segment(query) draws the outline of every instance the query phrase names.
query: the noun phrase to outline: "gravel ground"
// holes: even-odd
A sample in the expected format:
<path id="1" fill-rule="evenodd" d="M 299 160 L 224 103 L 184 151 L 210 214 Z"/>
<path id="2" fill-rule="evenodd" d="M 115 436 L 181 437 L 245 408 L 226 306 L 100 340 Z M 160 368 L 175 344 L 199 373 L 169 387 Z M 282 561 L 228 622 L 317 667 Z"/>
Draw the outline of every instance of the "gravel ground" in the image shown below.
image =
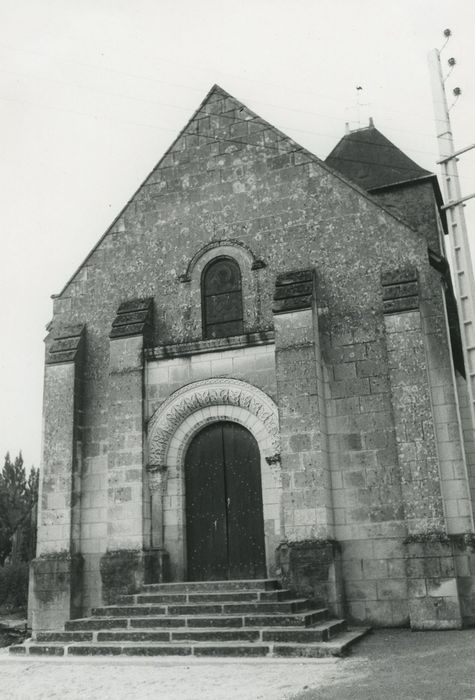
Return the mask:
<path id="1" fill-rule="evenodd" d="M 406 630 L 380 630 L 369 635 L 360 642 L 351 656 L 338 662 L 330 674 L 303 692 L 296 692 L 292 700 L 475 700 L 475 630 L 441 632 L 413 632 Z"/>
<path id="2" fill-rule="evenodd" d="M 123 700 L 202 700 L 281 700 L 290 698 L 297 692 L 313 686 L 331 675 L 338 661 L 332 659 L 300 662 L 292 660 L 275 661 L 213 660 L 215 661 L 173 659 L 147 660 L 124 658 L 105 661 L 97 658 L 88 660 L 82 659 L 60 660 L 53 659 L 37 660 L 9 658 L 5 650 L 0 650 L 0 700 Z"/>
<path id="3" fill-rule="evenodd" d="M 380 630 L 368 636 L 356 646 L 352 655 L 345 659 L 311 660 L 238 660 L 167 659 L 50 659 L 34 660 L 9 657 L 6 649 L 0 651 L 0 700 L 123 700 L 267 700 L 475 700 L 475 629 L 458 632 L 412 632 L 405 630 Z"/>

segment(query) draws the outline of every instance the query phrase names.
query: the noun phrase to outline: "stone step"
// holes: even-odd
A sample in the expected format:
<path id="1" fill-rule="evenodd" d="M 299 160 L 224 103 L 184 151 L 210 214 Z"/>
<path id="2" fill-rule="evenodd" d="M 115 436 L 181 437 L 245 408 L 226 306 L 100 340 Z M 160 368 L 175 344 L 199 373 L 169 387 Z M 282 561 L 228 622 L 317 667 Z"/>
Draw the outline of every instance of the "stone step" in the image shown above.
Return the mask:
<path id="1" fill-rule="evenodd" d="M 331 642 L 291 642 L 287 643 L 273 642 L 260 642 L 224 641 L 220 643 L 189 640 L 165 643 L 137 642 L 80 642 L 68 644 L 58 643 L 44 643 L 28 641 L 23 644 L 9 647 L 10 653 L 26 655 L 85 656 L 95 655 L 180 656 L 186 655 L 224 657 L 244 657 L 248 656 L 261 657 L 310 657 L 339 656 L 346 652 L 350 645 L 359 639 L 366 633 L 366 629 L 346 631 Z"/>
<path id="2" fill-rule="evenodd" d="M 289 643 L 294 642 L 300 643 L 320 641 L 326 642 L 343 632 L 347 630 L 347 624 L 345 620 L 330 620 L 324 624 L 307 628 L 298 629 L 286 628 L 262 629 L 262 642 L 285 642 Z"/>
<path id="3" fill-rule="evenodd" d="M 315 658 L 333 656 L 342 656 L 348 652 L 353 644 L 358 641 L 370 631 L 370 628 L 355 628 L 338 635 L 334 640 L 315 644 L 296 643 L 284 644 L 274 644 L 273 651 L 273 656 L 288 657 L 300 657 Z"/>
<path id="4" fill-rule="evenodd" d="M 84 631 L 62 631 L 60 632 L 38 632 L 34 633 L 33 640 L 38 643 L 55 643 L 60 642 L 64 643 L 77 642 L 94 642 L 94 635 L 93 631 L 86 632 Z"/>
<path id="5" fill-rule="evenodd" d="M 114 629 L 129 629 L 146 628 L 151 629 L 187 627 L 193 628 L 198 627 L 228 628 L 251 627 L 265 627 L 272 626 L 285 627 L 290 626 L 306 628 L 322 622 L 328 618 L 328 612 L 326 608 L 321 608 L 293 614 L 255 614 L 231 615 L 159 616 L 147 615 L 147 617 L 103 617 L 83 618 L 66 621 L 65 626 L 65 631 L 94 631 Z"/>
<path id="6" fill-rule="evenodd" d="M 65 621 L 65 631 L 79 631 L 94 630 L 126 628 L 129 626 L 129 619 L 125 618 L 98 618 L 81 618 Z"/>
<path id="7" fill-rule="evenodd" d="M 251 580 L 230 580 L 183 582 L 162 583 L 154 584 L 146 584 L 142 586 L 143 592 L 160 592 L 173 593 L 206 592 L 227 591 L 252 590 L 273 590 L 281 588 L 280 582 L 275 579 L 253 579 Z"/>
<path id="8" fill-rule="evenodd" d="M 147 615 L 182 615 L 258 613 L 294 613 L 306 610 L 311 606 L 312 602 L 306 599 L 295 599 L 289 600 L 268 602 L 264 601 L 229 602 L 225 603 L 189 603 L 164 605 L 152 604 L 115 605 L 92 608 L 92 616 L 100 616 L 127 617 Z"/>
<path id="9" fill-rule="evenodd" d="M 175 604 L 225 602 L 241 602 L 252 601 L 273 602 L 284 601 L 288 599 L 292 596 L 292 591 L 285 589 L 269 591 L 261 590 L 237 591 L 231 592 L 227 591 L 223 591 L 183 593 L 143 593 L 132 595 L 122 595 L 117 598 L 117 605 L 154 604 L 161 604 L 166 605 Z"/>
<path id="10" fill-rule="evenodd" d="M 194 641 L 220 642 L 234 641 L 257 642 L 308 642 L 327 641 L 335 636 L 338 632 L 346 630 L 346 623 L 341 620 L 331 620 L 322 625 L 306 628 L 277 627 L 273 628 L 194 628 L 171 628 L 159 630 L 137 629 L 133 630 L 129 629 L 109 631 L 79 632 L 37 632 L 34 641 L 38 643 L 107 642 L 171 642 Z"/>

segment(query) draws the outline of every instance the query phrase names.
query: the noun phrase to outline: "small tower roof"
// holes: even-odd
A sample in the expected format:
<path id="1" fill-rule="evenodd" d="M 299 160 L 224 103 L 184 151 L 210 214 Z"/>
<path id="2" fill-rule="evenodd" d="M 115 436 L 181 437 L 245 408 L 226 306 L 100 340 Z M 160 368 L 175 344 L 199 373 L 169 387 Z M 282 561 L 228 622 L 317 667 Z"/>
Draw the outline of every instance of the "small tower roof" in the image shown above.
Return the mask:
<path id="1" fill-rule="evenodd" d="M 370 119 L 369 127 L 347 132 L 328 156 L 325 163 L 368 191 L 374 189 L 411 181 L 432 175 L 432 173 L 422 168 L 405 154 L 378 130 Z"/>

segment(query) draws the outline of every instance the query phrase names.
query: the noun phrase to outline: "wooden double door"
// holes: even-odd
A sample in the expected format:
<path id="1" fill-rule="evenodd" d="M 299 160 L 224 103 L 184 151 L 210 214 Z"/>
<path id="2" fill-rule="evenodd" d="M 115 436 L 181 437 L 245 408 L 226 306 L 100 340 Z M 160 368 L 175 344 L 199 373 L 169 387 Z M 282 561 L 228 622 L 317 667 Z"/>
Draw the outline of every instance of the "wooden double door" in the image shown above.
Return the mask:
<path id="1" fill-rule="evenodd" d="M 187 557 L 187 580 L 214 580 L 262 578 L 266 575 L 262 495 L 259 448 L 253 435 L 240 424 L 224 421 L 210 424 L 199 432 L 193 439 L 186 453 L 185 463 Z"/>

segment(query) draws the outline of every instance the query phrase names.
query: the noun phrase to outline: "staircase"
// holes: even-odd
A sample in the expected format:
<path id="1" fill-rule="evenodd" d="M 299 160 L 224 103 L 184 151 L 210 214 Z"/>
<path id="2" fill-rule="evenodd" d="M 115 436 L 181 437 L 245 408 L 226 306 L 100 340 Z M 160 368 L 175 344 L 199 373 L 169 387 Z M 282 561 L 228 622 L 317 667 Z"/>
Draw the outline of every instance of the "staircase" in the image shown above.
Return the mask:
<path id="1" fill-rule="evenodd" d="M 318 606 L 314 601 L 297 598 L 288 590 L 282 590 L 277 580 L 250 580 L 174 583 L 144 585 L 142 591 L 136 595 L 120 596 L 116 605 L 93 608 L 91 617 L 66 621 L 64 632 L 37 632 L 34 637 L 20 645 L 10 646 L 10 654 L 72 656 L 105 655 L 177 656 L 296 657 L 341 656 L 352 643 L 361 638 L 367 629 L 348 630 L 345 620 L 329 618 L 327 609 Z"/>

